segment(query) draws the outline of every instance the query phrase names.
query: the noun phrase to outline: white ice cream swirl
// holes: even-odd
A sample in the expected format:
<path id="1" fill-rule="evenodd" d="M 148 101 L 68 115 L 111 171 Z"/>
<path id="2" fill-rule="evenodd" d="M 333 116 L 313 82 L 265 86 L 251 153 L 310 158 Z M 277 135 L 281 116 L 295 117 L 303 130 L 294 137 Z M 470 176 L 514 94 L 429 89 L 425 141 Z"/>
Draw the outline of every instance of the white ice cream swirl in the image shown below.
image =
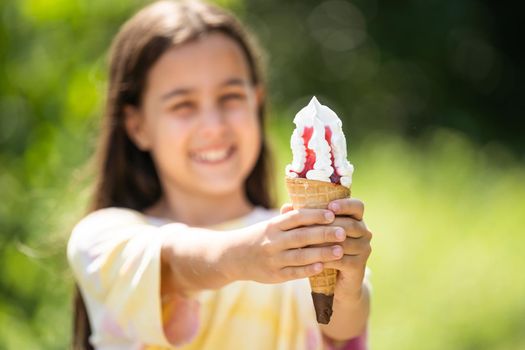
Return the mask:
<path id="1" fill-rule="evenodd" d="M 306 176 L 307 179 L 330 182 L 330 177 L 334 172 L 331 161 L 330 150 L 334 157 L 334 165 L 339 176 L 340 174 L 340 182 L 342 186 L 350 187 L 352 182 L 353 166 L 347 159 L 346 140 L 342 130 L 342 123 L 336 114 L 328 107 L 320 104 L 314 96 L 308 105 L 300 110 L 295 116 L 294 121 L 296 128 L 293 133 L 291 139 L 291 147 L 293 155 L 292 163 L 286 167 L 286 176 L 294 178 L 304 170 L 306 159 L 306 149 L 304 144 L 303 135 L 305 128 L 309 127 L 313 127 L 313 132 L 308 144 L 308 148 L 315 152 L 316 160 L 311 170 L 307 171 Z M 325 126 L 329 127 L 332 133 L 331 140 L 331 145 L 329 145 L 325 138 Z"/>

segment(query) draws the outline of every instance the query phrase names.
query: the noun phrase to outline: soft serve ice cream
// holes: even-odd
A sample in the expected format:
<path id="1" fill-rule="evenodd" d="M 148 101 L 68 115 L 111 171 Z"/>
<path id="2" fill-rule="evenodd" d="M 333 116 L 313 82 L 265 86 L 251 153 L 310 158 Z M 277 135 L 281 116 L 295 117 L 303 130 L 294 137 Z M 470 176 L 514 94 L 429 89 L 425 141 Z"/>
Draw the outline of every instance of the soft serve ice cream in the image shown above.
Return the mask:
<path id="1" fill-rule="evenodd" d="M 342 122 L 330 108 L 319 103 L 314 96 L 307 106 L 303 108 L 295 115 L 294 122 L 296 126 L 291 138 L 291 147 L 293 155 L 292 163 L 286 167 L 286 175 L 291 178 L 303 178 L 340 184 L 349 188 L 352 182 L 353 166 L 347 159 L 346 140 L 342 130 Z"/>
<path id="2" fill-rule="evenodd" d="M 350 189 L 352 182 L 353 166 L 347 161 L 346 140 L 342 130 L 342 123 L 335 113 L 329 108 L 320 104 L 314 96 L 308 105 L 299 111 L 295 117 L 294 122 L 296 126 L 291 139 L 291 146 L 293 154 L 293 162 L 286 167 L 286 185 L 294 209 L 308 208 L 315 209 L 326 209 L 331 201 L 350 197 Z M 322 324 L 328 324 L 333 312 L 332 308 L 337 277 L 338 273 L 336 269 L 324 268 L 322 272 L 309 278 L 317 321 Z"/>

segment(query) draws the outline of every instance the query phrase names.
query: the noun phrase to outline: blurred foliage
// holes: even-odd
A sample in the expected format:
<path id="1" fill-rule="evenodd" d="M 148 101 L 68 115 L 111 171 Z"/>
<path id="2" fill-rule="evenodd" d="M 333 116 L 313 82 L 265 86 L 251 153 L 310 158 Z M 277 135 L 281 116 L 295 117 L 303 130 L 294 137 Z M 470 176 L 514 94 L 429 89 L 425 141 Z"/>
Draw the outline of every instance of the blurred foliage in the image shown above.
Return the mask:
<path id="1" fill-rule="evenodd" d="M 500 141 L 525 155 L 525 144 L 523 139 L 525 102 L 525 49 L 518 34 L 524 23 L 515 12 L 523 14 L 523 6 L 484 1 L 382 1 L 378 0 L 328 1 L 301 0 L 280 2 L 263 0 L 246 1 L 243 13 L 270 53 L 270 77 L 272 97 L 277 105 L 289 107 L 288 114 L 292 114 L 314 93 L 344 115 L 353 137 L 359 140 L 373 130 L 399 133 L 408 136 L 422 136 L 429 126 L 441 126 L 460 130 L 477 142 Z"/>
<path id="2" fill-rule="evenodd" d="M 367 220 L 375 234 L 371 263 L 374 273 L 374 307 L 371 330 L 372 345 L 378 349 L 444 348 L 457 349 L 525 349 L 525 303 L 525 282 L 519 269 L 525 262 L 518 248 L 524 245 L 525 176 L 523 131 L 517 121 L 524 111 L 522 53 L 516 40 L 518 12 L 508 6 L 479 1 L 438 2 L 394 2 L 369 0 L 333 1 L 220 0 L 248 23 L 269 53 L 268 72 L 272 111 L 270 131 L 277 158 L 278 180 L 290 156 L 287 145 L 295 112 L 315 93 L 343 117 L 349 140 L 350 158 L 357 168 L 353 193 L 367 202 Z M 111 39 L 125 19 L 146 2 L 137 0 L 3 0 L 0 4 L 0 294 L 0 349 L 64 349 L 70 338 L 72 278 L 65 263 L 65 247 L 69 231 L 85 211 L 92 175 L 88 161 L 94 148 L 104 96 L 107 52 Z"/>

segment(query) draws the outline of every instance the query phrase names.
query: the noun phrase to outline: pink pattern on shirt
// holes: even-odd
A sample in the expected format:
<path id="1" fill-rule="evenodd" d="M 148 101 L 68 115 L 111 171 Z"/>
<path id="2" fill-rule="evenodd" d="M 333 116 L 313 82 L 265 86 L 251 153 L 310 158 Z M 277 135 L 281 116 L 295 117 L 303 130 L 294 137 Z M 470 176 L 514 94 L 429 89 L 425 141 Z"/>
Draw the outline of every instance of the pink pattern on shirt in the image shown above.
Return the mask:
<path id="1" fill-rule="evenodd" d="M 115 337 L 124 337 L 126 336 L 122 329 L 115 320 L 109 312 L 107 312 L 103 317 L 102 322 L 101 329 L 105 331 Z"/>
<path id="2" fill-rule="evenodd" d="M 309 328 L 307 329 L 306 338 L 306 350 L 313 350 L 318 348 L 319 341 L 318 334 L 318 329 Z"/>

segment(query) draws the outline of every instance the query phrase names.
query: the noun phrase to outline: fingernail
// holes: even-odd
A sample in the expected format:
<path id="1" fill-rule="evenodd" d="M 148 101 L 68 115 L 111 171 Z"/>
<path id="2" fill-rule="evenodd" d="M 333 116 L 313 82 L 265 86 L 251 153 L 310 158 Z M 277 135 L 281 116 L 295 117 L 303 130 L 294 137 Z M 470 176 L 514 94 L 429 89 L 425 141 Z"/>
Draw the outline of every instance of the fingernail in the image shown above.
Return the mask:
<path id="1" fill-rule="evenodd" d="M 323 268 L 321 263 L 318 263 L 314 265 L 314 270 L 320 272 L 322 269 Z"/>
<path id="2" fill-rule="evenodd" d="M 332 212 L 328 211 L 324 214 L 326 220 L 328 221 L 332 221 L 334 218 L 334 214 Z"/>
<path id="3" fill-rule="evenodd" d="M 342 253 L 342 248 L 340 246 L 336 246 L 332 248 L 332 252 L 334 256 L 340 256 Z"/>
<path id="4" fill-rule="evenodd" d="M 335 203 L 331 203 L 330 206 L 330 208 L 334 211 L 338 211 L 340 208 L 339 204 Z"/>
<path id="5" fill-rule="evenodd" d="M 337 228 L 335 232 L 336 238 L 341 239 L 345 238 L 345 233 L 343 229 L 341 228 Z"/>

